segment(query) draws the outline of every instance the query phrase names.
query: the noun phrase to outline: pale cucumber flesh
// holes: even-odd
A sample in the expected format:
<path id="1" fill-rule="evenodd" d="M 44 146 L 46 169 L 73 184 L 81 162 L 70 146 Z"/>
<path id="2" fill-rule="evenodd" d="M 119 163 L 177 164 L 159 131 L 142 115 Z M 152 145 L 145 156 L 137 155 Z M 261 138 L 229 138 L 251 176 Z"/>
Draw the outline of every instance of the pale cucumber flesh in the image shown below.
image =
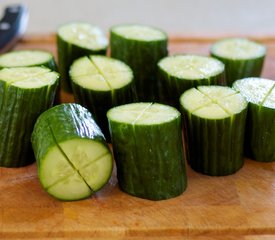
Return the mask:
<path id="1" fill-rule="evenodd" d="M 221 40 L 214 44 L 211 49 L 212 53 L 216 55 L 225 58 L 238 60 L 237 59 L 243 60 L 242 59 L 258 58 L 264 56 L 266 51 L 266 48 L 262 45 L 247 39 L 237 38 L 231 38 L 227 39 Z"/>
<path id="2" fill-rule="evenodd" d="M 124 37 L 128 39 L 143 41 L 153 41 L 162 40 L 167 38 L 166 34 L 160 30 L 148 26 L 138 25 L 120 25 L 122 26 L 117 26 L 112 28 L 112 30 L 114 33 Z"/>
<path id="3" fill-rule="evenodd" d="M 108 41 L 104 34 L 98 27 L 90 25 L 86 23 L 72 23 L 61 26 L 58 30 L 58 35 L 64 40 L 72 44 L 74 44 L 81 47 L 94 50 L 103 49 L 107 47 L 108 43 Z"/>
<path id="4" fill-rule="evenodd" d="M 18 51 L 14 51 L 7 53 L 4 54 L 0 56 L 0 67 L 20 67 L 38 65 L 42 65 L 52 60 L 53 56 L 49 53 L 45 51 L 35 50 L 22 50 Z"/>
<path id="5" fill-rule="evenodd" d="M 134 125 L 136 124 L 139 125 L 148 125 L 159 124 L 171 121 L 179 116 L 181 114 L 177 110 L 172 107 L 166 105 L 155 103 L 132 103 L 116 107 L 108 111 L 107 115 L 110 120 Z"/>
<path id="6" fill-rule="evenodd" d="M 224 118 L 229 117 L 242 111 L 246 108 L 247 104 L 246 100 L 237 92 L 229 87 L 215 86 L 198 86 L 197 89 L 195 88 L 188 90 L 181 96 L 180 101 L 182 105 L 188 112 L 193 114 L 199 117 L 210 119 L 220 119 Z"/>
<path id="7" fill-rule="evenodd" d="M 85 139 L 73 139 L 58 144 L 58 146 L 52 147 L 41 162 L 39 169 L 39 175 L 44 188 L 51 194 L 60 199 L 69 200 L 84 198 L 89 196 L 94 192 L 100 189 L 108 180 L 112 171 L 112 157 L 108 149 L 106 146 L 96 141 Z"/>
<path id="8" fill-rule="evenodd" d="M 121 61 L 103 56 L 89 56 L 78 59 L 74 62 L 72 66 L 70 71 L 70 75 L 74 83 L 80 85 L 81 87 L 97 91 L 108 91 L 120 88 L 127 85 L 131 82 L 133 78 L 133 74 L 130 68 L 125 64 Z"/>
<path id="9" fill-rule="evenodd" d="M 177 55 L 173 56 L 170 56 L 163 59 L 157 65 L 169 75 L 179 78 L 194 80 L 199 79 L 206 79 L 219 74 L 224 71 L 224 64 L 219 61 L 213 58 L 201 56 L 193 55 Z"/>

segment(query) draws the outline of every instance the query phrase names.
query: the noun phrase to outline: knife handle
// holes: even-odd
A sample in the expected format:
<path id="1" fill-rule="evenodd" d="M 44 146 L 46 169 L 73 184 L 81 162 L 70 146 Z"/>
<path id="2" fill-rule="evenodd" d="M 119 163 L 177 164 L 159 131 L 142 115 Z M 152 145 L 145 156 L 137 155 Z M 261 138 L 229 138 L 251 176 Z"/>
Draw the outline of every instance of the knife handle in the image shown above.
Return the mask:
<path id="1" fill-rule="evenodd" d="M 23 5 L 19 4 L 21 5 L 12 5 L 5 8 L 4 15 L 0 21 L 0 53 L 4 52 L 10 49 L 22 35 L 26 28 L 28 17 L 28 13 L 27 8 Z"/>

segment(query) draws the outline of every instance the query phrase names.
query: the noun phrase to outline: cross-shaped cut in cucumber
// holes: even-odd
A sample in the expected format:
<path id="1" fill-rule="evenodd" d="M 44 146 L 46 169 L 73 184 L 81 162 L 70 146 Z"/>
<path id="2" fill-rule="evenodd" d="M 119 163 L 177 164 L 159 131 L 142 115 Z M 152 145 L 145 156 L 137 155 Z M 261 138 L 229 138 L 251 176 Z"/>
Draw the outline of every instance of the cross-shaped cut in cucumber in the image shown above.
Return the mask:
<path id="1" fill-rule="evenodd" d="M 184 123 L 185 140 L 187 147 L 187 159 L 193 169 L 208 175 L 227 175 L 236 172 L 243 164 L 243 146 L 245 126 L 247 103 L 244 97 L 236 91 L 228 87 L 218 86 L 200 86 L 188 90 L 180 96 L 181 110 L 183 115 Z"/>
<path id="2" fill-rule="evenodd" d="M 171 198 L 179 195 L 185 190 L 187 182 L 183 157 L 181 127 L 181 114 L 173 107 L 156 103 L 145 102 L 141 103 L 134 103 L 118 106 L 113 108 L 108 111 L 107 115 L 109 122 L 115 159 L 117 164 L 119 186 L 124 191 L 132 195 L 139 197 L 153 200 L 157 200 Z"/>
<path id="3" fill-rule="evenodd" d="M 32 143 L 35 155 L 37 160 L 39 177 L 42 185 L 48 193 L 57 198 L 63 200 L 78 200 L 83 198 L 87 198 L 104 186 L 108 181 L 112 172 L 112 155 L 103 135 L 95 122 L 92 118 L 90 113 L 84 108 L 77 104 L 62 104 L 50 109 L 42 114 L 37 121 L 32 136 Z"/>
<path id="4" fill-rule="evenodd" d="M 47 109 L 52 106 L 52 104 L 59 78 L 59 74 L 44 67 L 19 67 L 15 68 L 4 68 L 0 70 L 0 128 L 0 166 L 11 167 L 17 167 L 26 165 L 30 163 L 34 160 L 32 154 L 30 140 L 31 133 L 35 122 L 38 116 Z"/>

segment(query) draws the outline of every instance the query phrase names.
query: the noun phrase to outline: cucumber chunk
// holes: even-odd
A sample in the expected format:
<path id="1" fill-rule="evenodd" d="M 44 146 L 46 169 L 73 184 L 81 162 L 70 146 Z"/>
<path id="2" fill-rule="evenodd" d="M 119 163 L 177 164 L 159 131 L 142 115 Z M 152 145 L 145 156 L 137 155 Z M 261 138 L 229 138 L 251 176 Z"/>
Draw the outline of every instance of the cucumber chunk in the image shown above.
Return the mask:
<path id="1" fill-rule="evenodd" d="M 138 197 L 147 199 L 156 200 L 166 199 L 178 196 L 186 189 L 187 184 L 185 166 L 183 155 L 183 149 L 181 131 L 181 115 L 177 110 L 172 107 L 156 103 L 144 103 L 133 103 L 119 106 L 111 109 L 107 112 L 112 140 L 114 155 L 117 166 L 117 175 L 120 188 L 125 192 Z"/>
<path id="2" fill-rule="evenodd" d="M 158 91 L 157 62 L 168 54 L 167 46 L 168 38 L 166 34 L 161 30 L 152 27 L 141 25 L 130 24 L 128 25 L 120 25 L 112 27 L 110 31 L 110 36 L 111 56 L 124 62 L 130 66 L 134 72 L 136 89 L 139 101 L 154 101 L 158 100 Z"/>
<path id="3" fill-rule="evenodd" d="M 275 81 L 267 79 L 259 78 L 245 78 L 237 81 L 233 83 L 233 88 L 240 92 L 246 99 L 249 103 L 247 122 L 245 143 L 247 156 L 258 161 L 267 162 L 275 161 L 275 93 Z"/>
<path id="4" fill-rule="evenodd" d="M 41 67 L 18 67 L 16 68 L 4 68 L 0 70 L 0 140 L 0 166 L 7 167 L 18 167 L 28 165 L 34 161 L 30 143 L 31 133 L 36 120 L 41 113 L 51 107 L 52 105 L 58 83 L 59 77 L 58 73 L 54 72 L 47 68 Z"/>
<path id="5" fill-rule="evenodd" d="M 226 38 L 228 39 L 223 39 L 213 44 L 210 51 L 212 56 L 220 60 L 225 64 L 225 68 L 227 85 L 231 86 L 234 81 L 240 79 L 247 77 L 259 77 L 261 73 L 266 53 L 266 47 L 263 45 L 252 41 L 247 39 L 239 38 Z"/>
<path id="6" fill-rule="evenodd" d="M 108 122 L 106 114 L 109 109 L 115 106 L 135 101 L 136 99 L 132 70 L 124 63 L 118 60 L 98 55 L 91 55 L 77 59 L 72 65 L 70 71 L 70 77 L 72 80 L 72 86 L 74 95 L 76 101 L 88 109 L 93 115 L 96 121 L 102 130 L 107 140 L 110 141 L 110 136 L 108 126 Z"/>
<path id="7" fill-rule="evenodd" d="M 187 160 L 192 168 L 196 171 L 209 175 L 215 176 L 228 175 L 233 173 L 240 169 L 244 163 L 243 152 L 243 148 L 247 103 L 244 97 L 234 90 L 228 87 L 218 86 L 199 86 L 196 88 L 192 88 L 183 93 L 180 98 L 181 110 L 183 116 L 184 128 L 184 137 L 186 146 Z"/>
<path id="8" fill-rule="evenodd" d="M 71 201 L 87 198 L 100 189 L 107 183 L 112 173 L 113 164 L 112 163 L 112 155 L 110 150 L 100 129 L 95 122 L 88 110 L 77 104 L 62 104 L 54 107 L 41 114 L 36 123 L 32 135 L 32 144 L 35 155 L 37 161 L 39 178 L 42 185 L 46 191 L 57 199 Z"/>
<path id="9" fill-rule="evenodd" d="M 200 85 L 211 85 L 224 84 L 224 64 L 221 62 L 213 58 L 195 55 L 176 55 L 174 56 L 169 56 L 159 61 L 158 66 L 160 79 L 160 84 L 162 89 L 161 100 L 164 103 L 169 104 L 175 107 L 179 108 L 179 98 L 182 93 L 187 90 L 193 87 Z"/>
<path id="10" fill-rule="evenodd" d="M 0 58 L 0 68 L 22 67 L 37 66 L 42 66 L 50 68 L 50 69 L 55 71 L 57 69 L 53 55 L 49 52 L 41 50 L 18 50 L 16 51 L 12 51 L 1 55 Z"/>
<path id="11" fill-rule="evenodd" d="M 59 69 L 61 76 L 61 83 L 62 89 L 68 92 L 72 92 L 70 80 L 69 75 L 69 69 L 74 60 L 80 57 L 85 56 L 91 54 L 100 54 L 105 55 L 107 50 L 108 45 L 108 41 L 106 37 L 102 31 L 97 27 L 91 25 L 87 23 L 75 22 L 73 23 L 69 23 L 59 27 L 57 34 L 58 61 Z"/>

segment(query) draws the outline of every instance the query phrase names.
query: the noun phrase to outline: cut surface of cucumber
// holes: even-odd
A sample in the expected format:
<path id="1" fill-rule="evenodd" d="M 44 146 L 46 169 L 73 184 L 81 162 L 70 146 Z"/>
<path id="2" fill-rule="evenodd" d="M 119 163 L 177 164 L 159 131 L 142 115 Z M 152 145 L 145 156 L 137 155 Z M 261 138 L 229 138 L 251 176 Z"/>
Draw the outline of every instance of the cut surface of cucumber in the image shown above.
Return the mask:
<path id="1" fill-rule="evenodd" d="M 93 55 L 89 55 L 78 59 L 72 64 L 70 72 L 70 77 L 72 81 L 72 85 L 73 91 L 76 101 L 85 107 L 87 107 L 93 115 L 96 121 L 102 130 L 107 140 L 110 141 L 110 136 L 108 126 L 108 122 L 106 114 L 109 109 L 115 106 L 135 101 L 136 97 L 135 95 L 134 82 L 133 83 L 134 78 L 132 70 L 126 64 L 119 60 L 110 58 L 105 56 Z"/>
<path id="2" fill-rule="evenodd" d="M 63 200 L 77 200 L 89 197 L 105 185 L 108 181 L 112 172 L 112 155 L 108 146 L 105 141 L 104 137 L 88 110 L 77 104 L 61 104 L 43 113 L 36 122 L 32 136 L 32 144 L 37 161 L 39 178 L 42 185 L 48 193 L 57 198 Z"/>
<path id="3" fill-rule="evenodd" d="M 133 74 L 130 68 L 125 64 L 121 61 L 103 56 L 91 56 L 81 58 L 75 61 L 71 68 L 70 73 L 71 78 L 73 82 L 85 88 L 91 89 L 97 91 L 110 91 L 121 88 L 130 83 L 133 79 Z"/>
<path id="4" fill-rule="evenodd" d="M 188 80 L 207 79 L 214 76 L 218 75 L 224 71 L 224 64 L 216 59 L 202 56 L 192 55 L 176 55 L 174 56 L 170 56 L 163 59 L 158 63 L 158 66 L 170 75 L 179 78 L 187 79 Z"/>
<path id="5" fill-rule="evenodd" d="M 52 105 L 59 78 L 59 74 L 43 67 L 19 67 L 15 68 L 4 68 L 0 70 L 0 89 L 1 93 L 0 98 L 0 136 L 1 140 L 0 145 L 0 165 L 6 167 L 18 167 L 26 165 L 30 163 L 34 160 L 31 150 L 31 145 L 30 140 L 33 127 L 38 116 Z"/>
<path id="6" fill-rule="evenodd" d="M 62 26 L 58 29 L 58 35 L 62 38 L 69 43 L 89 49 L 97 50 L 99 49 L 106 48 L 108 44 L 108 41 L 101 29 L 95 26 L 86 23 L 82 23 L 78 22 L 80 23 L 72 23 L 66 24 Z"/>
<path id="7" fill-rule="evenodd" d="M 120 35 L 128 39 L 143 41 L 148 41 L 165 40 L 167 37 L 167 35 L 162 31 L 158 29 L 152 27 L 139 25 L 123 25 L 119 26 L 114 26 L 112 29 L 112 31 L 118 35 Z"/>
<path id="8" fill-rule="evenodd" d="M 228 39 L 220 40 L 212 46 L 211 50 L 213 54 L 217 55 L 221 57 L 232 59 L 239 59 L 237 60 L 256 58 L 263 57 L 266 53 L 266 48 L 261 44 L 251 41 L 247 39 L 239 38 L 230 38 Z"/>
<path id="9" fill-rule="evenodd" d="M 267 79 L 259 78 L 244 78 L 233 83 L 233 88 L 240 92 L 246 99 L 249 103 L 247 122 L 246 131 L 246 137 L 245 142 L 246 152 L 247 156 L 258 161 L 268 162 L 275 161 L 275 93 L 275 81 Z"/>
<path id="10" fill-rule="evenodd" d="M 0 57 L 0 68 L 18 67 L 35 66 L 45 66 L 51 68 L 53 71 L 55 68 L 54 64 L 55 66 L 53 55 L 50 53 L 46 51 L 38 50 L 21 50 L 17 51 L 14 51 L 3 54 Z"/>
<path id="11" fill-rule="evenodd" d="M 232 86 L 233 82 L 239 79 L 250 77 L 259 77 L 261 73 L 266 53 L 266 48 L 264 45 L 251 41 L 247 39 L 237 38 L 229 38 L 218 41 L 212 45 L 210 52 L 212 56 L 220 60 L 225 64 L 226 82 L 228 86 Z"/>
<path id="12" fill-rule="evenodd" d="M 160 96 L 161 102 L 172 105 L 173 106 L 179 108 L 179 99 L 182 93 L 188 89 L 195 87 L 199 85 L 221 85 L 225 84 L 224 77 L 224 64 L 218 60 L 208 57 L 196 55 L 175 55 L 173 56 L 169 56 L 159 61 L 158 64 L 160 80 L 161 92 Z"/>
<path id="13" fill-rule="evenodd" d="M 118 106 L 111 109 L 107 112 L 112 139 L 115 160 L 117 164 L 117 175 L 120 188 L 127 193 L 139 197 L 147 199 L 156 200 L 166 199 L 178 196 L 185 190 L 187 184 L 185 166 L 183 155 L 181 129 L 181 114 L 175 108 L 157 103 L 144 102 L 142 103 L 134 103 Z"/>
<path id="14" fill-rule="evenodd" d="M 216 176 L 232 174 L 242 167 L 244 161 L 243 156 L 243 148 L 247 102 L 241 94 L 234 90 L 228 87 L 218 86 L 197 86 L 199 87 L 190 89 L 183 93 L 180 99 L 182 115 L 183 113 L 185 138 L 187 153 L 187 159 L 193 169 L 202 173 Z"/>

